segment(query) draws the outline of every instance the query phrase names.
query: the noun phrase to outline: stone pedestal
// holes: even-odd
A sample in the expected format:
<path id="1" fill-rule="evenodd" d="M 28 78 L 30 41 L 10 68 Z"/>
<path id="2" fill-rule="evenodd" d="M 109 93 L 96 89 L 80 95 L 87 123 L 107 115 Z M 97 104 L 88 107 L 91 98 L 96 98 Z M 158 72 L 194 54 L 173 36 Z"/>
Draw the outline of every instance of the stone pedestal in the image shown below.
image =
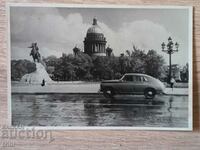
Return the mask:
<path id="1" fill-rule="evenodd" d="M 40 63 L 35 63 L 36 65 L 36 71 L 32 72 L 33 73 L 26 74 L 21 78 L 21 82 L 32 84 L 37 84 L 37 83 L 41 84 L 43 81 L 44 79 L 45 83 L 49 83 L 54 81 L 49 77 L 49 75 L 46 70 L 44 66 Z"/>

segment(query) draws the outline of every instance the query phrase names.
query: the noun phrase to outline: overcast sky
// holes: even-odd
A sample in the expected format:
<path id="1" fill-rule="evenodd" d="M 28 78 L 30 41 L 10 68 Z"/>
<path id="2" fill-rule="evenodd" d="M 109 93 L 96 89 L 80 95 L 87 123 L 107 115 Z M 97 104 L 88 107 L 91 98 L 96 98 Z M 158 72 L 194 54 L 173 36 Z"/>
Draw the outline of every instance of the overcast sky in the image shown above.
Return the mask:
<path id="1" fill-rule="evenodd" d="M 161 51 L 161 42 L 167 42 L 168 37 L 171 36 L 174 42 L 178 42 L 180 45 L 180 51 L 172 56 L 172 62 L 182 65 L 186 64 L 188 61 L 188 37 L 189 33 L 188 26 L 188 9 L 163 9 L 125 8 L 121 9 L 113 8 L 63 8 L 41 7 L 11 7 L 10 17 L 11 35 L 11 55 L 12 59 L 32 59 L 29 55 L 31 50 L 27 48 L 33 42 L 37 42 L 38 44 L 41 55 L 45 57 L 47 56 L 54 55 L 60 57 L 62 53 L 72 53 L 72 50 L 76 45 L 83 50 L 83 41 L 86 34 L 87 30 L 92 24 L 93 17 L 96 17 L 99 25 L 103 31 L 107 41 L 107 46 L 109 45 L 113 50 L 114 54 L 117 56 L 121 53 L 125 52 L 125 50 L 132 50 L 132 44 L 136 45 L 140 49 L 148 50 L 153 49 L 164 56 L 166 63 L 168 63 L 168 55 Z"/>

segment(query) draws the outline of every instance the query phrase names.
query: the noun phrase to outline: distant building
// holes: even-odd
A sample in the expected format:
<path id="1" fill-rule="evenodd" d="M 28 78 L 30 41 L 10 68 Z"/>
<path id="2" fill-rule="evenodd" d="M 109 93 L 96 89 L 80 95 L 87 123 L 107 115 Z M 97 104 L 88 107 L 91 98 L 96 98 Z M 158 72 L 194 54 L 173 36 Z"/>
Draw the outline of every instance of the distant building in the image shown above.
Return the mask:
<path id="1" fill-rule="evenodd" d="M 84 43 L 84 53 L 85 53 L 91 56 L 95 55 L 96 56 L 106 56 L 106 50 L 105 45 L 106 47 L 106 42 L 107 42 L 101 29 L 97 22 L 97 19 L 95 18 L 94 17 L 93 22 L 92 26 L 87 30 L 86 38 L 85 36 Z"/>
<path id="2" fill-rule="evenodd" d="M 172 67 L 172 77 L 174 77 L 176 81 L 181 81 L 180 73 L 181 69 L 180 65 L 177 64 L 173 64 Z"/>
<path id="3" fill-rule="evenodd" d="M 181 69 L 180 65 L 176 64 L 172 64 L 171 67 L 171 77 L 172 77 L 177 81 L 181 81 Z M 163 68 L 164 72 L 162 75 L 163 80 L 167 81 L 169 73 L 169 66 L 164 66 L 164 70 Z"/>
<path id="4" fill-rule="evenodd" d="M 181 80 L 184 82 L 188 82 L 189 78 L 189 75 L 188 66 L 189 68 L 188 63 L 184 66 L 183 67 L 181 71 Z"/>

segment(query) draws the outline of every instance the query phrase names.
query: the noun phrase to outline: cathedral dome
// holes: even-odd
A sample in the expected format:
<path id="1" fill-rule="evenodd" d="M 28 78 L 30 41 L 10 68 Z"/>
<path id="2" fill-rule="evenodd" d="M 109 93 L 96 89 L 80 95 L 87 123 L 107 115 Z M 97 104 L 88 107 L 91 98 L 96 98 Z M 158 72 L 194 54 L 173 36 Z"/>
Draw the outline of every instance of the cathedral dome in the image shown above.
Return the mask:
<path id="1" fill-rule="evenodd" d="M 103 33 L 102 29 L 98 26 L 97 21 L 97 20 L 95 17 L 93 20 L 92 28 L 91 26 L 87 31 L 87 34 L 103 34 Z"/>
<path id="2" fill-rule="evenodd" d="M 86 37 L 85 38 L 83 42 L 84 42 L 84 52 L 89 55 L 92 56 L 92 55 L 101 56 L 106 56 L 105 46 L 106 44 L 106 38 L 105 38 L 103 33 L 100 27 L 97 23 L 97 19 L 95 18 L 93 19 L 93 23 L 92 25 L 87 31 Z"/>

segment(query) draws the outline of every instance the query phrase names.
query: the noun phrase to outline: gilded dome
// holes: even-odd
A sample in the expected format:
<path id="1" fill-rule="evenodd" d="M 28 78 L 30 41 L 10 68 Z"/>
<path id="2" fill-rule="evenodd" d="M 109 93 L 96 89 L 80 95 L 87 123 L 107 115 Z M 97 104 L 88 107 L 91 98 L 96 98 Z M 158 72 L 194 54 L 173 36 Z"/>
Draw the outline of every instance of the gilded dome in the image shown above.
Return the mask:
<path id="1" fill-rule="evenodd" d="M 95 17 L 93 20 L 92 28 L 91 26 L 87 31 L 87 35 L 88 34 L 92 33 L 103 34 L 102 30 L 97 23 L 97 19 Z"/>

